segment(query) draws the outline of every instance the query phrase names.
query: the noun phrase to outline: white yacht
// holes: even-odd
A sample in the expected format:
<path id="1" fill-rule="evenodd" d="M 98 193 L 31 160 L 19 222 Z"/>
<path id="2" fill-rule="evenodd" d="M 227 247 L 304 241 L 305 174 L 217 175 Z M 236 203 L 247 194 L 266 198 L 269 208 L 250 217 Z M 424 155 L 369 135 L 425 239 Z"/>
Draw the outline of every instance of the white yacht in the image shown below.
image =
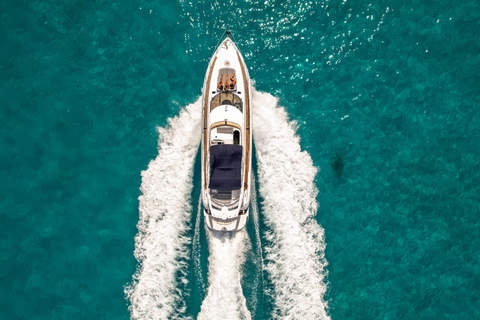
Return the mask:
<path id="1" fill-rule="evenodd" d="M 202 197 L 205 219 L 208 227 L 213 230 L 226 231 L 234 231 L 242 229 L 248 220 L 251 185 L 252 132 L 251 125 L 251 86 L 248 71 L 243 58 L 228 30 L 212 57 L 208 66 L 203 87 L 203 126 L 201 150 L 202 176 Z"/>

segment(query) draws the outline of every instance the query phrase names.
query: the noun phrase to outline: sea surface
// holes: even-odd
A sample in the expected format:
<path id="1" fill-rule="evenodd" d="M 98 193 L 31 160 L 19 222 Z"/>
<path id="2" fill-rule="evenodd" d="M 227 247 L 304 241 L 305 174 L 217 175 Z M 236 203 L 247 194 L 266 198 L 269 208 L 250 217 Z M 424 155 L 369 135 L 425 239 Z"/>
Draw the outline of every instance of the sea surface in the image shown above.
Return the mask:
<path id="1" fill-rule="evenodd" d="M 352 1 L 163 1 L 89 0 L 1 1 L 0 13 L 0 319 L 452 319 L 480 319 L 480 1 L 455 1 Z M 254 191 L 247 228 L 235 234 L 215 234 L 205 229 L 200 198 L 200 156 L 201 89 L 209 60 L 224 30 L 231 29 L 253 79 Z"/>

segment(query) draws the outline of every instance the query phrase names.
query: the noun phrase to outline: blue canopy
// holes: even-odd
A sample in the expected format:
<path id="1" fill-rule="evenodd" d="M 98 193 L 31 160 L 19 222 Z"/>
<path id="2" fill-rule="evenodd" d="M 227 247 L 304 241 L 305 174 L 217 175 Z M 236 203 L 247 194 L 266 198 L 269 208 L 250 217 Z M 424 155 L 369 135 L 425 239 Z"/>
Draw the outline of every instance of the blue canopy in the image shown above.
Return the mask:
<path id="1" fill-rule="evenodd" d="M 210 147 L 210 183 L 209 185 L 210 189 L 214 189 L 224 191 L 229 191 L 241 189 L 241 179 L 242 157 L 243 147 L 240 145 L 222 144 L 220 145 L 214 145 Z"/>

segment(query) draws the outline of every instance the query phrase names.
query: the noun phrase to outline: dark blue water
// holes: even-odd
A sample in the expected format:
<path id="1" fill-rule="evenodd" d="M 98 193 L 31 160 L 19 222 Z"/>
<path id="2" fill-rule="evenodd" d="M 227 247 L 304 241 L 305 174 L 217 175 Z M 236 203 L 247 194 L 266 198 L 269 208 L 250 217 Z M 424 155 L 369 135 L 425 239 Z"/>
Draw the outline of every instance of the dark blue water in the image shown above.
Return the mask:
<path id="1" fill-rule="evenodd" d="M 308 152 L 319 171 L 316 178 L 318 210 L 317 221 L 325 231 L 329 312 L 332 319 L 474 319 L 480 317 L 480 233 L 479 228 L 480 106 L 480 4 L 476 1 L 399 1 L 395 2 L 341 1 L 294 3 L 289 1 L 196 3 L 165 1 L 4 1 L 0 2 L 0 170 L 1 174 L 0 319 L 126 319 L 130 317 L 123 287 L 130 282 L 138 264 L 133 255 L 139 212 L 140 174 L 157 154 L 157 128 L 200 96 L 206 66 L 223 28 L 231 28 L 248 65 L 256 89 L 274 95 L 297 124 L 302 148 Z M 189 288 L 186 313 L 195 317 L 206 292 Z M 268 320 L 273 304 L 266 296 L 251 315 Z M 262 295 L 244 283 L 248 308 L 254 309 L 253 298 Z M 208 252 L 203 248 L 201 261 L 206 282 Z M 192 224 L 195 220 L 198 193 L 192 192 Z"/>

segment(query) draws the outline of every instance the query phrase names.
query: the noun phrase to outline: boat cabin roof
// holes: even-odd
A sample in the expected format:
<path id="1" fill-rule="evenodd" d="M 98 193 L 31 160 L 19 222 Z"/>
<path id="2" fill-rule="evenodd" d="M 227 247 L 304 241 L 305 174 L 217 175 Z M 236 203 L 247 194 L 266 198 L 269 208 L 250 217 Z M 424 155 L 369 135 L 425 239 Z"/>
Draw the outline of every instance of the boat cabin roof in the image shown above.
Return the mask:
<path id="1" fill-rule="evenodd" d="M 241 189 L 241 176 L 242 160 L 243 146 L 231 144 L 220 144 L 210 146 L 210 179 L 209 188 L 212 189 L 224 191 L 231 191 Z"/>

